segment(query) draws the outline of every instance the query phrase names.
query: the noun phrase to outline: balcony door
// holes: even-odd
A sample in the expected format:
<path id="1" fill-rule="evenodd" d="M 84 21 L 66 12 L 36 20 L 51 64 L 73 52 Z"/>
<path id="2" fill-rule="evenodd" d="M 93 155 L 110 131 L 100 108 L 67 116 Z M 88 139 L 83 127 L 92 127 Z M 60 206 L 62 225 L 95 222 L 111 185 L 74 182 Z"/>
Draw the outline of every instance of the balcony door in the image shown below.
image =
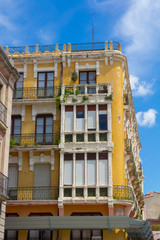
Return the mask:
<path id="1" fill-rule="evenodd" d="M 20 73 L 20 77 L 16 83 L 15 84 L 15 98 L 18 99 L 22 99 L 23 97 L 23 82 L 24 74 L 22 73 Z"/>
<path id="2" fill-rule="evenodd" d="M 91 85 L 94 84 L 92 85 L 96 84 L 96 71 L 82 71 L 84 72 L 80 72 L 79 75 L 79 84 L 83 84 L 83 85 L 87 84 Z M 87 93 L 90 94 L 95 94 L 96 92 L 96 87 L 94 86 L 88 86 L 87 89 Z M 81 90 L 80 88 L 81 92 L 83 92 L 84 93 L 82 88 Z"/>
<path id="3" fill-rule="evenodd" d="M 51 115 L 39 115 L 38 117 L 37 115 L 36 122 L 36 143 L 39 144 L 47 145 L 48 144 L 52 144 L 53 142 L 53 116 Z"/>
<path id="4" fill-rule="evenodd" d="M 17 195 L 18 179 L 18 165 L 10 164 L 8 169 L 9 185 L 9 198 L 12 200 L 17 200 Z"/>
<path id="5" fill-rule="evenodd" d="M 21 136 L 21 116 L 12 116 L 11 123 L 11 141 L 14 141 L 14 143 L 19 144 L 20 144 Z"/>
<path id="6" fill-rule="evenodd" d="M 37 94 L 38 98 L 51 97 L 53 97 L 54 81 L 54 73 L 52 72 L 40 72 L 42 73 L 38 73 L 37 92 Z"/>
<path id="7" fill-rule="evenodd" d="M 50 196 L 51 190 L 50 185 L 51 187 L 51 168 L 50 164 L 35 164 L 34 169 L 34 200 L 50 200 Z"/>

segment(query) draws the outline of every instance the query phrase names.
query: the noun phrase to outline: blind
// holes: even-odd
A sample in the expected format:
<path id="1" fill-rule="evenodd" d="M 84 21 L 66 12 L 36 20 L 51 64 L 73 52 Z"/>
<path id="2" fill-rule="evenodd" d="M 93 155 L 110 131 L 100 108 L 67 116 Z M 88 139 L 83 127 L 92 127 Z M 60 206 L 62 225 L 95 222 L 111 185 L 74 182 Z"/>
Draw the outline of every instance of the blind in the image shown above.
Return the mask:
<path id="1" fill-rule="evenodd" d="M 107 185 L 107 179 L 108 175 L 107 170 L 107 160 L 99 160 L 99 172 L 100 180 L 99 178 L 100 184 L 101 186 L 106 185 Z"/>
<path id="2" fill-rule="evenodd" d="M 18 185 L 18 166 L 14 165 L 13 166 L 11 165 L 10 164 L 8 172 L 9 182 L 9 187 L 17 187 Z"/>
<path id="3" fill-rule="evenodd" d="M 77 160 L 76 163 L 76 186 L 83 186 L 84 184 L 84 160 Z"/>
<path id="4" fill-rule="evenodd" d="M 73 130 L 73 112 L 65 112 L 65 131 L 68 132 L 72 132 Z"/>
<path id="5" fill-rule="evenodd" d="M 42 186 L 50 186 L 51 184 L 51 165 L 49 164 L 35 164 L 34 169 L 34 185 L 35 187 Z"/>
<path id="6" fill-rule="evenodd" d="M 73 168 L 72 166 L 73 162 L 68 160 L 67 160 L 65 161 L 64 162 L 64 185 L 72 185 L 73 173 L 72 167 Z"/>
<path id="7" fill-rule="evenodd" d="M 88 160 L 88 185 L 91 186 L 95 186 L 96 184 L 96 161 L 94 160 Z"/>
<path id="8" fill-rule="evenodd" d="M 76 127 L 77 131 L 84 131 L 84 118 L 77 118 L 76 121 Z"/>
<path id="9" fill-rule="evenodd" d="M 88 111 L 88 129 L 91 129 L 89 130 L 94 129 L 92 130 L 96 129 L 96 111 Z"/>

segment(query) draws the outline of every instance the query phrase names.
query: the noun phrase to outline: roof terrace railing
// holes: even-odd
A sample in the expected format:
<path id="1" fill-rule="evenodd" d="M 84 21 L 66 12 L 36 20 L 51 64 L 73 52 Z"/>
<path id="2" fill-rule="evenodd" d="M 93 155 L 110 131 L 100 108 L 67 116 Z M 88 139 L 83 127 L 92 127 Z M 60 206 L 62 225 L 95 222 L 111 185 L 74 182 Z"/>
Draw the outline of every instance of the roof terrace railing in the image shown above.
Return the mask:
<path id="1" fill-rule="evenodd" d="M 61 51 L 65 52 L 69 52 L 74 51 L 72 52 L 79 51 L 88 51 L 107 50 L 117 50 L 122 51 L 121 46 L 122 45 L 117 42 L 113 42 L 111 41 L 109 42 L 105 41 L 105 42 L 84 43 L 77 43 L 69 44 L 71 43 L 66 44 L 62 44 L 46 45 L 40 45 L 40 47 L 37 43 L 35 46 L 28 46 L 10 47 L 4 47 L 5 50 L 7 54 L 11 54 L 18 53 L 22 54 L 23 52 L 26 56 L 29 53 L 33 53 L 38 54 L 39 52 L 42 53 L 46 52 L 46 51 L 54 53 L 55 52 Z"/>

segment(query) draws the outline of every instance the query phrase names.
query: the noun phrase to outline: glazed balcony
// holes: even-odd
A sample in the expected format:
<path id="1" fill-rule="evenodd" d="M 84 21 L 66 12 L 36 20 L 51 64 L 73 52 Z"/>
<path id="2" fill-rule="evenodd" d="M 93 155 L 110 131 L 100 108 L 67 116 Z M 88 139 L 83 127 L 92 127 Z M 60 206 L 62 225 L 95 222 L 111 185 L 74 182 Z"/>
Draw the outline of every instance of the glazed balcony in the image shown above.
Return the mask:
<path id="1" fill-rule="evenodd" d="M 0 127 L 2 127 L 2 129 L 6 129 L 7 114 L 7 109 L 1 101 L 0 102 Z"/>
<path id="2" fill-rule="evenodd" d="M 31 200 L 57 200 L 58 198 L 58 191 L 59 191 L 58 187 L 42 186 L 40 187 L 17 187 L 9 188 L 9 200 L 17 200 L 21 201 L 22 200 L 26 201 Z"/>
<path id="3" fill-rule="evenodd" d="M 23 88 L 19 88 L 14 90 L 13 97 L 13 99 L 17 100 L 22 99 L 38 99 L 51 98 L 55 98 L 59 93 L 60 95 L 60 87 L 41 88 L 31 87 L 25 87 Z"/>
<path id="4" fill-rule="evenodd" d="M 41 145 L 58 145 L 59 143 L 59 134 L 41 134 L 29 133 L 27 134 L 19 134 L 11 135 L 10 142 L 10 147 L 14 147 L 19 146 L 24 147 L 37 146 L 37 147 Z"/>
<path id="5" fill-rule="evenodd" d="M 0 201 L 4 201 L 4 200 L 8 199 L 8 177 L 4 175 L 4 174 L 0 172 Z"/>
<path id="6" fill-rule="evenodd" d="M 121 199 L 126 200 L 134 201 L 134 195 L 131 187 L 127 186 L 119 185 L 113 185 L 113 199 L 117 199 L 117 200 Z"/>

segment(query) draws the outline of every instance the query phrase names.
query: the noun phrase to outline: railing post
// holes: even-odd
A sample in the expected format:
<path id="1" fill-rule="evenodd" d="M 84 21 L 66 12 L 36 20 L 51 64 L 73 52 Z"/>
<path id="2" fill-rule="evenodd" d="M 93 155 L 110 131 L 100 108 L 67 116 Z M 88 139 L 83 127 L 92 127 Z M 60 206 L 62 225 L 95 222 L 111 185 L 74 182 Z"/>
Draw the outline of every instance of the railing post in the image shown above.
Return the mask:
<path id="1" fill-rule="evenodd" d="M 113 43 L 114 42 L 110 41 L 110 50 L 113 50 Z"/>
<path id="2" fill-rule="evenodd" d="M 28 56 L 28 46 L 25 46 L 25 56 Z"/>
<path id="3" fill-rule="evenodd" d="M 119 45 L 119 51 L 122 52 L 122 48 L 120 42 Z"/>
<path id="4" fill-rule="evenodd" d="M 66 52 L 66 44 L 63 44 L 63 52 Z"/>
<path id="5" fill-rule="evenodd" d="M 38 49 L 39 47 L 37 43 L 35 46 L 35 54 L 37 57 L 38 53 Z"/>
<path id="6" fill-rule="evenodd" d="M 58 54 L 58 44 L 56 44 L 55 47 L 55 54 Z"/>
<path id="7" fill-rule="evenodd" d="M 68 52 L 71 52 L 71 43 L 68 43 Z"/>
<path id="8" fill-rule="evenodd" d="M 7 45 L 5 49 L 7 55 L 9 52 L 9 47 Z"/>
<path id="9" fill-rule="evenodd" d="M 108 41 L 105 41 L 105 50 L 108 50 Z"/>

